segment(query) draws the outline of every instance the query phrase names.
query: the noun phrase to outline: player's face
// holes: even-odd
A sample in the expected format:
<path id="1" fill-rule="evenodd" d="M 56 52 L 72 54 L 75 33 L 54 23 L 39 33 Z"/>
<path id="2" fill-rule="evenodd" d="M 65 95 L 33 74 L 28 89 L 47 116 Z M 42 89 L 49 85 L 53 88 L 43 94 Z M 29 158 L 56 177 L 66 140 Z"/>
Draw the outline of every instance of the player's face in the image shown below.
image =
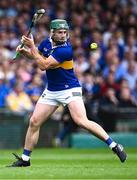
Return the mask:
<path id="1" fill-rule="evenodd" d="M 55 30 L 53 34 L 52 39 L 56 44 L 61 44 L 67 41 L 68 33 L 68 31 L 64 29 L 58 29 L 60 30 Z"/>

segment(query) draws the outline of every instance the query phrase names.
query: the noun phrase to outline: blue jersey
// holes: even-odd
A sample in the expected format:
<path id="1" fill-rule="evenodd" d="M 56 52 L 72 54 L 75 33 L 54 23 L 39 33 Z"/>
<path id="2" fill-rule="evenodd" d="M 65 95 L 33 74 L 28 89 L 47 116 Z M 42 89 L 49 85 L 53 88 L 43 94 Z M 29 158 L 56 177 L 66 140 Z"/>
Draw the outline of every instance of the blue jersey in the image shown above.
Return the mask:
<path id="1" fill-rule="evenodd" d="M 52 44 L 50 38 L 48 38 L 43 41 L 42 41 L 38 47 L 39 52 L 45 57 L 49 57 L 50 55 L 59 62 L 59 65 L 55 68 L 46 70 L 48 85 L 47 89 L 51 91 L 58 91 L 72 88 L 76 87 L 80 87 L 80 85 L 77 78 L 76 77 L 73 70 L 73 54 L 72 47 L 69 41 L 68 41 L 62 45 L 57 45 L 59 46 L 52 47 Z"/>

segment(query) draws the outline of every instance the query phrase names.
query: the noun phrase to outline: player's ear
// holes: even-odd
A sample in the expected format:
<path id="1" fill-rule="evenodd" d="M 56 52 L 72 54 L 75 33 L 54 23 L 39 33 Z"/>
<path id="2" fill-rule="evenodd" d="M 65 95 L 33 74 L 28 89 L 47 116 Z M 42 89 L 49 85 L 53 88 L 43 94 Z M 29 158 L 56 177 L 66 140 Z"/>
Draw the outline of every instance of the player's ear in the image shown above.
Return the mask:
<path id="1" fill-rule="evenodd" d="M 67 31 L 67 39 L 71 38 L 70 37 L 70 33 L 68 29 Z"/>

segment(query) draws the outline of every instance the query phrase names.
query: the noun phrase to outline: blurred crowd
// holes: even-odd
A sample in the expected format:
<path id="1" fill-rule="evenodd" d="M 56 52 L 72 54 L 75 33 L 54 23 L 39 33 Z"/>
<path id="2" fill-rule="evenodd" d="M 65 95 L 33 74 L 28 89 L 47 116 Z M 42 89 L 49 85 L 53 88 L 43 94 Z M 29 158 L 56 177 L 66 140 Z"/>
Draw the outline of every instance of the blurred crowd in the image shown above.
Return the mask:
<path id="1" fill-rule="evenodd" d="M 9 0 L 1 0 L 0 3 L 0 107 L 2 108 L 9 107 L 13 112 L 22 113 L 32 111 L 37 100 L 45 87 L 46 78 L 45 73 L 38 69 L 35 61 L 21 57 L 11 64 L 11 59 L 13 58 L 17 46 L 20 42 L 21 36 L 27 32 L 32 16 L 36 10 L 42 8 L 46 10 L 46 13 L 38 23 L 33 31 L 34 39 L 37 46 L 42 40 L 48 36 L 49 32 L 49 25 L 51 20 L 57 18 L 62 18 L 68 21 L 70 28 L 70 39 L 74 50 L 75 72 L 81 83 L 83 90 L 84 100 L 88 110 L 96 106 L 96 101 L 101 105 L 107 104 L 122 107 L 137 107 L 137 25 L 136 21 L 137 17 L 137 0 L 67 0 L 31 0 L 27 1 Z M 90 49 L 90 44 L 95 41 L 98 45 L 98 49 L 94 51 Z"/>

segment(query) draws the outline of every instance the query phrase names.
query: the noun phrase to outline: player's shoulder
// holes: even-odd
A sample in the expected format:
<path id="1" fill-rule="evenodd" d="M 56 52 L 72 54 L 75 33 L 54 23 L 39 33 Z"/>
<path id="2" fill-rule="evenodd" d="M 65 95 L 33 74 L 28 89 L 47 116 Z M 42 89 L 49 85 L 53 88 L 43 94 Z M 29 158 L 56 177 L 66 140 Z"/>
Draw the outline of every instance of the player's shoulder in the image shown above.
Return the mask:
<path id="1" fill-rule="evenodd" d="M 44 51 L 45 48 L 47 52 L 47 49 L 51 48 L 51 43 L 49 38 L 46 38 L 42 41 L 41 42 L 38 47 L 38 49 L 40 52 L 44 52 L 42 51 L 46 52 Z"/>
<path id="2" fill-rule="evenodd" d="M 53 53 L 52 51 L 52 56 L 57 60 L 60 62 L 63 62 L 65 60 L 69 60 L 73 58 L 73 53 L 72 48 L 70 43 L 67 42 L 54 48 Z"/>
<path id="3" fill-rule="evenodd" d="M 70 42 L 68 41 L 62 45 L 61 45 L 58 46 L 54 49 L 59 52 L 63 52 L 67 53 L 68 51 L 71 52 L 72 51 L 72 47 Z"/>
<path id="4" fill-rule="evenodd" d="M 49 44 L 51 43 L 49 38 L 45 38 L 45 39 L 41 41 L 40 45 L 44 45 Z"/>

